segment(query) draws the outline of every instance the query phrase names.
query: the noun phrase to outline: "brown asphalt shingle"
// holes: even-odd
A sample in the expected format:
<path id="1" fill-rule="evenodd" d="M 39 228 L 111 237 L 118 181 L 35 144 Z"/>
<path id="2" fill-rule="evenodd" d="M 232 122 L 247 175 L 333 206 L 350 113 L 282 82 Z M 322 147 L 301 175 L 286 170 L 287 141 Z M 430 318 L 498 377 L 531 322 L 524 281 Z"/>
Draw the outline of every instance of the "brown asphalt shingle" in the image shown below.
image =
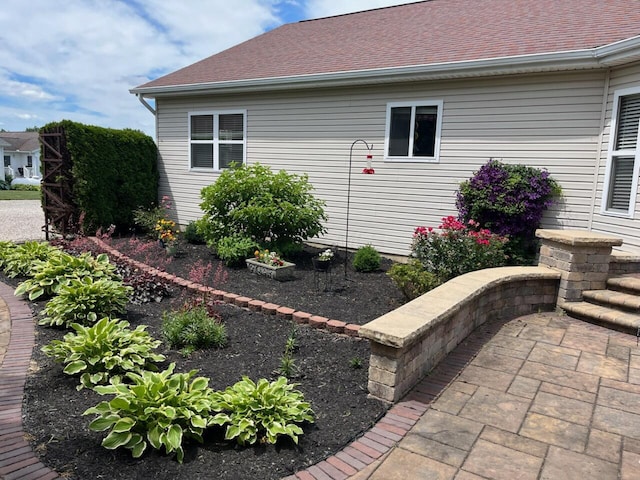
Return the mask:
<path id="1" fill-rule="evenodd" d="M 287 24 L 177 71 L 138 87 L 143 88 L 283 77 L 455 62 L 587 49 L 609 44 L 640 35 L 640 3 L 636 0 L 433 0 L 410 4 Z"/>

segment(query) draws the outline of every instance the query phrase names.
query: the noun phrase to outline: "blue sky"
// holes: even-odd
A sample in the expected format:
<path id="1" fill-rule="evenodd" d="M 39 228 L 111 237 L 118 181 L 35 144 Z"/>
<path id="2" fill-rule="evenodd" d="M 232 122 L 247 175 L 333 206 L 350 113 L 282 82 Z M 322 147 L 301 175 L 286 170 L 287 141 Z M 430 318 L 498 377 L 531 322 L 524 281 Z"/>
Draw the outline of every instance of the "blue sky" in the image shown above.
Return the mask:
<path id="1" fill-rule="evenodd" d="M 0 128 L 10 131 L 21 131 L 27 128 L 65 119 L 114 128 L 135 128 L 154 135 L 154 117 L 129 93 L 129 89 L 223 50 L 285 23 L 411 2 L 411 0 L 92 0 L 66 0 L 62 2 L 47 0 L 3 0 L 0 14 Z"/>

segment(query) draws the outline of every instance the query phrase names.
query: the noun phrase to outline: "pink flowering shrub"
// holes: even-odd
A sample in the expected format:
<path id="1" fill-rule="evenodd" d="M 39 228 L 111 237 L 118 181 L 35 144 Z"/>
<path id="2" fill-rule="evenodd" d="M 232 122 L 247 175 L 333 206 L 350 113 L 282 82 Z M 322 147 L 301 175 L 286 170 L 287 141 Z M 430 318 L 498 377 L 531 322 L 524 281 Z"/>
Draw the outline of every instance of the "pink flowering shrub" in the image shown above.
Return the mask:
<path id="1" fill-rule="evenodd" d="M 442 218 L 442 223 L 437 229 L 421 226 L 416 228 L 413 237 L 412 254 L 422 265 L 425 270 L 434 274 L 440 282 L 444 282 L 452 278 L 465 273 L 477 270 L 505 265 L 508 259 L 504 250 L 507 238 L 493 233 L 489 230 L 482 228 L 473 220 L 469 220 L 466 224 L 459 221 L 452 216 Z"/>

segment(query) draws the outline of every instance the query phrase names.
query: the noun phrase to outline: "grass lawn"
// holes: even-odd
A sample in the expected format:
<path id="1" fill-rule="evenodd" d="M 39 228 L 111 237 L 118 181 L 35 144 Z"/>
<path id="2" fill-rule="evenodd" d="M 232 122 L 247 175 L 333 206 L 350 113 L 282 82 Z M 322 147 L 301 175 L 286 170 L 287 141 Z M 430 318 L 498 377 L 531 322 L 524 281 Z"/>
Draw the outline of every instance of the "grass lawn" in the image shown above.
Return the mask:
<path id="1" fill-rule="evenodd" d="M 40 200 L 41 196 L 41 191 L 31 191 L 9 190 L 0 190 L 0 200 Z"/>

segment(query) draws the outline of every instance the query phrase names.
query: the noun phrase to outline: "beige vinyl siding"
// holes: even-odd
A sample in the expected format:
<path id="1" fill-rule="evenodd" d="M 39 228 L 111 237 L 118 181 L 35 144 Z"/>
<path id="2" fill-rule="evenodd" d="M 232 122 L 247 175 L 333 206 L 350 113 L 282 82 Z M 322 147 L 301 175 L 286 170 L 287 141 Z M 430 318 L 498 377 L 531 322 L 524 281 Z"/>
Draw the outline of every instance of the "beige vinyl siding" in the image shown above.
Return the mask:
<path id="1" fill-rule="evenodd" d="M 634 218 L 626 218 L 618 216 L 603 214 L 601 209 L 605 175 L 608 166 L 607 161 L 610 136 L 610 129 L 615 91 L 635 87 L 640 87 L 640 63 L 611 70 L 609 77 L 609 83 L 606 100 L 606 110 L 600 154 L 599 165 L 597 172 L 597 185 L 592 226 L 592 230 L 608 233 L 622 237 L 624 241 L 623 249 L 640 253 L 640 201 L 637 197 Z"/>
<path id="2" fill-rule="evenodd" d="M 307 173 L 316 189 L 316 194 L 327 202 L 328 232 L 320 241 L 330 245 L 344 245 L 349 148 L 357 138 L 374 144 L 373 175 L 360 174 L 366 163 L 366 148 L 358 143 L 353 150 L 349 245 L 355 247 L 369 243 L 386 253 L 407 254 L 415 225 L 437 226 L 443 216 L 456 215 L 455 192 L 458 186 L 491 157 L 501 159 L 506 163 L 520 163 L 547 168 L 563 187 L 566 199 L 545 218 L 545 227 L 587 228 L 589 220 L 605 78 L 605 72 L 579 72 L 570 74 L 552 74 L 377 86 L 358 88 L 222 96 L 158 98 L 158 135 L 161 158 L 161 193 L 173 196 L 178 222 L 183 225 L 200 217 L 199 190 L 217 178 L 215 173 L 190 172 L 188 168 L 187 114 L 194 111 L 231 108 L 247 110 L 247 160 L 296 173 Z M 444 101 L 440 163 L 383 162 L 387 102 L 426 100 Z"/>

